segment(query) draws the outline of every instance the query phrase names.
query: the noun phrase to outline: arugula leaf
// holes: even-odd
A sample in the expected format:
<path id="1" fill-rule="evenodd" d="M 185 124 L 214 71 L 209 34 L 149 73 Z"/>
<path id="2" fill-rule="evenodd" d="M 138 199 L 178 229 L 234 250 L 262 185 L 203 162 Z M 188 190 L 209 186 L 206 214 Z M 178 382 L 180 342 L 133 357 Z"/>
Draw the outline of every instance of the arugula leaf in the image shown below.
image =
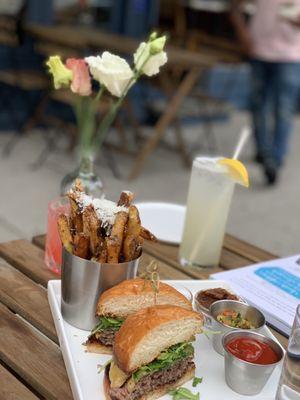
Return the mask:
<path id="1" fill-rule="evenodd" d="M 106 366 L 110 365 L 112 363 L 113 359 L 112 357 L 111 359 L 110 359 L 102 365 L 100 364 L 97 365 L 98 373 L 99 374 L 105 370 Z"/>
<path id="2" fill-rule="evenodd" d="M 190 356 L 194 355 L 194 349 L 191 343 L 184 342 L 173 346 L 164 351 L 153 361 L 147 365 L 143 366 L 133 373 L 132 377 L 133 377 L 134 381 L 138 381 L 143 377 L 147 375 L 161 370 L 167 368 L 177 361 Z"/>
<path id="3" fill-rule="evenodd" d="M 124 319 L 118 318 L 114 318 L 102 316 L 99 319 L 99 323 L 97 324 L 91 332 L 91 335 L 93 335 L 97 332 L 99 331 L 103 331 L 109 329 L 116 331 L 118 331 L 124 321 Z"/>
<path id="4" fill-rule="evenodd" d="M 192 386 L 195 387 L 199 384 L 202 383 L 203 378 L 202 377 L 198 378 L 200 377 L 195 377 L 193 380 Z"/>
<path id="5" fill-rule="evenodd" d="M 179 388 L 169 392 L 169 393 L 172 397 L 173 400 L 199 400 L 200 398 L 200 393 L 193 394 L 189 389 L 185 388 Z"/>

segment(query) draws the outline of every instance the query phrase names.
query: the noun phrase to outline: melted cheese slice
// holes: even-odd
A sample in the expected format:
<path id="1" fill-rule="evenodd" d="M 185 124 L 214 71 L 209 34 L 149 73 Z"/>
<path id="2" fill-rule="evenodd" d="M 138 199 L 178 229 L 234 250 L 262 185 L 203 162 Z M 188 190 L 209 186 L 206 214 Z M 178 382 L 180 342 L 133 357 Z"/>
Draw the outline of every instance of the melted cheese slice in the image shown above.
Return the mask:
<path id="1" fill-rule="evenodd" d="M 113 388 L 119 388 L 125 383 L 129 376 L 130 375 L 125 374 L 117 365 L 114 361 L 111 362 L 109 373 L 109 377 L 112 389 Z"/>

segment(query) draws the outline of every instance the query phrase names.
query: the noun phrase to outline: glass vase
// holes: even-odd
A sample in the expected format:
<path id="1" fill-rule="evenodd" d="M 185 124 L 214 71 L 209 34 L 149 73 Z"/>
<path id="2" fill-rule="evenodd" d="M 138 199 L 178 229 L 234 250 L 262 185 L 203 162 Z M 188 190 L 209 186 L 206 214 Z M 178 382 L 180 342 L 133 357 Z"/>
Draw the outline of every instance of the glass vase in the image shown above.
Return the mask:
<path id="1" fill-rule="evenodd" d="M 102 198 L 104 195 L 103 183 L 101 178 L 94 172 L 94 156 L 90 154 L 86 155 L 86 154 L 81 156 L 81 159 L 79 165 L 75 170 L 68 174 L 62 179 L 60 188 L 61 196 L 65 195 L 75 183 L 76 179 L 80 179 L 85 192 L 87 194 L 97 198 Z"/>

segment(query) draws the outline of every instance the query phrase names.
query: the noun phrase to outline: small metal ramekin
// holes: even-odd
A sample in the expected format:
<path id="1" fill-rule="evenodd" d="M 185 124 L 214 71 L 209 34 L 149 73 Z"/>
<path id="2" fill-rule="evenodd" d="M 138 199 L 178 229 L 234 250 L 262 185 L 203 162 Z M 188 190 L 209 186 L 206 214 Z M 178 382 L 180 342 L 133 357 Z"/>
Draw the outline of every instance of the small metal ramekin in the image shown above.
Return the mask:
<path id="1" fill-rule="evenodd" d="M 238 301 L 232 300 L 221 300 L 212 304 L 210 308 L 210 317 L 206 317 L 206 326 L 209 326 L 209 329 L 216 332 L 221 332 L 218 334 L 213 334 L 212 339 L 212 344 L 215 351 L 224 356 L 224 349 L 222 343 L 222 338 L 225 333 L 240 330 L 240 328 L 232 327 L 228 326 L 217 320 L 217 316 L 226 310 L 232 310 L 240 313 L 242 317 L 247 319 L 251 324 L 255 326 L 251 331 L 259 331 L 265 324 L 265 318 L 263 314 L 256 308 L 247 304 Z M 249 331 L 245 329 L 244 332 Z"/>
<path id="2" fill-rule="evenodd" d="M 229 332 L 223 336 L 222 343 L 225 354 L 224 361 L 225 359 L 225 379 L 228 386 L 237 393 L 244 395 L 255 395 L 261 392 L 275 368 L 281 361 L 285 352 L 280 345 L 274 340 L 261 334 L 251 331 L 239 330 L 234 332 Z M 241 338 L 241 337 L 245 338 L 246 337 L 256 339 L 271 346 L 278 356 L 278 360 L 276 363 L 263 365 L 251 363 L 240 359 L 229 352 L 226 348 L 227 343 L 234 339 Z"/>
<path id="3" fill-rule="evenodd" d="M 207 317 L 210 317 L 210 309 L 203 306 L 197 299 L 197 295 L 201 292 L 206 290 L 208 289 L 203 289 L 196 292 L 193 297 L 193 306 L 196 311 L 203 314 Z M 236 296 L 238 299 L 237 301 L 247 304 L 247 302 L 242 298 L 234 293 L 230 291 L 226 288 L 221 288 L 226 290 L 230 293 Z M 218 301 L 222 301 L 220 300 L 215 300 L 213 304 Z M 216 288 L 212 288 L 210 289 L 214 289 Z"/>

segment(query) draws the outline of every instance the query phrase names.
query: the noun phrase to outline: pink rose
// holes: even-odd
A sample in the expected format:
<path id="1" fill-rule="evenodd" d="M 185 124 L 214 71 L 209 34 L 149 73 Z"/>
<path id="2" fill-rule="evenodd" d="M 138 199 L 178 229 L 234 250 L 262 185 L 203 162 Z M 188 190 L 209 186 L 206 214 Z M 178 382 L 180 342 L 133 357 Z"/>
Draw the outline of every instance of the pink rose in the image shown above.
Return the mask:
<path id="1" fill-rule="evenodd" d="M 88 67 L 83 59 L 70 58 L 66 60 L 66 67 L 73 72 L 73 77 L 71 85 L 71 89 L 73 93 L 76 93 L 82 96 L 88 96 L 92 93 L 91 80 Z"/>

